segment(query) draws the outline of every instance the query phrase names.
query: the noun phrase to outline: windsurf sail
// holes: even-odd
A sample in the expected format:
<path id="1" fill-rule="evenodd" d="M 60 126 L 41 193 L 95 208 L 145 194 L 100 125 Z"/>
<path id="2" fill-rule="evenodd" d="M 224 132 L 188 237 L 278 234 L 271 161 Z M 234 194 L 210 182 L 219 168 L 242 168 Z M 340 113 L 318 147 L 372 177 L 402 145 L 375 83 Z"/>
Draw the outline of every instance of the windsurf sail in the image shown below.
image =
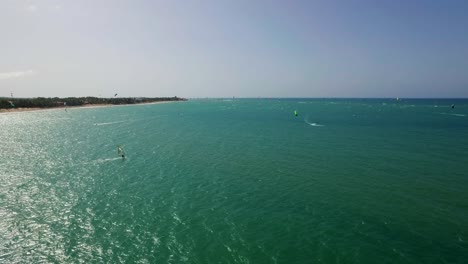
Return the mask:
<path id="1" fill-rule="evenodd" d="M 120 145 L 118 145 L 118 155 L 121 156 L 122 160 L 125 160 L 125 153 L 122 146 Z"/>
<path id="2" fill-rule="evenodd" d="M 123 155 L 124 153 L 123 147 L 120 145 L 118 145 L 118 155 Z"/>

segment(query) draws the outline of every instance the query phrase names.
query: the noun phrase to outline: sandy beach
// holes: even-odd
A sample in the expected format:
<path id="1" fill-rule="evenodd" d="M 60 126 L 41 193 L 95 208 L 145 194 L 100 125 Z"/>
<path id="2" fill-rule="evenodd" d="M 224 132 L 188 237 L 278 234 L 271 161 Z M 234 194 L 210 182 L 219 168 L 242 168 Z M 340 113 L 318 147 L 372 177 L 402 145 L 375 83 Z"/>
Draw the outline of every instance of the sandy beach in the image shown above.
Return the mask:
<path id="1" fill-rule="evenodd" d="M 87 109 L 90 108 L 110 107 L 129 106 L 141 105 L 156 104 L 169 103 L 176 102 L 180 102 L 178 101 L 162 101 L 160 102 L 149 102 L 145 103 L 127 104 L 120 104 L 116 105 L 110 104 L 88 104 L 80 106 L 55 107 L 47 108 L 16 108 L 4 109 L 0 109 L 0 114 L 18 113 L 23 112 L 49 111 L 58 110 L 65 110 L 65 109 L 69 110 L 83 108 Z"/>

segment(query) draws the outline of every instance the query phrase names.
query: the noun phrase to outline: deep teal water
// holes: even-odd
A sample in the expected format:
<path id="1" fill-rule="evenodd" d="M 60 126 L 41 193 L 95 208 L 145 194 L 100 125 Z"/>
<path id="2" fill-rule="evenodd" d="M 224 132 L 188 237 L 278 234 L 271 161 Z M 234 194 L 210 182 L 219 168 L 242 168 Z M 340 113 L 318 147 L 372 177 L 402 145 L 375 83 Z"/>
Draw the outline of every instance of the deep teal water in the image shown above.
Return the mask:
<path id="1" fill-rule="evenodd" d="M 312 99 L 244 99 L 240 100 L 196 100 L 180 103 L 99 108 L 41 111 L 0 115 L 0 263 L 402 263 L 467 263 L 468 252 L 468 100 Z M 117 155 L 117 144 L 123 144 L 127 158 L 124 162 Z M 292 115 L 298 109 L 299 117 Z"/>

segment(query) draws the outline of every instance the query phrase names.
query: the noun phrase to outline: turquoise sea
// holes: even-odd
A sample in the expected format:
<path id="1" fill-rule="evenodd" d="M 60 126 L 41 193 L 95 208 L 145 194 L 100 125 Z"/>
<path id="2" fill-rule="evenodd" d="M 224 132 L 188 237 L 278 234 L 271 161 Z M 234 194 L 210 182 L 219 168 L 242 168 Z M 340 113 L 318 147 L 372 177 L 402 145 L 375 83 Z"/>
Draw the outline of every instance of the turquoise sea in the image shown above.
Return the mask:
<path id="1" fill-rule="evenodd" d="M 81 109 L 55 110 L 0 114 L 0 263 L 468 263 L 468 100 L 432 99 L 423 100 L 367 99 L 209 99 L 174 103 Z M 123 160 L 116 154 L 119 143 L 123 146 L 127 159 Z"/>

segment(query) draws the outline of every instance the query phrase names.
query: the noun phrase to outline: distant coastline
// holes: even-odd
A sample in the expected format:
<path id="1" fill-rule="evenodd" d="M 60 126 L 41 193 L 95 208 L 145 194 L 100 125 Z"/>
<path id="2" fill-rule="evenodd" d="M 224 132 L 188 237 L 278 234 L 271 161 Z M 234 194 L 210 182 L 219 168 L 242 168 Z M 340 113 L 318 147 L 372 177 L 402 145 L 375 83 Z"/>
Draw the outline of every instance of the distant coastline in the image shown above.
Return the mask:
<path id="1" fill-rule="evenodd" d="M 52 109 L 84 108 L 107 107 L 105 106 L 122 105 L 151 104 L 158 103 L 182 101 L 186 101 L 188 99 L 176 97 L 159 97 L 155 98 L 143 97 L 109 98 L 85 97 L 74 97 L 60 98 L 56 97 L 50 98 L 39 97 L 35 98 L 14 98 L 0 97 L 0 113 L 19 112 Z"/>

